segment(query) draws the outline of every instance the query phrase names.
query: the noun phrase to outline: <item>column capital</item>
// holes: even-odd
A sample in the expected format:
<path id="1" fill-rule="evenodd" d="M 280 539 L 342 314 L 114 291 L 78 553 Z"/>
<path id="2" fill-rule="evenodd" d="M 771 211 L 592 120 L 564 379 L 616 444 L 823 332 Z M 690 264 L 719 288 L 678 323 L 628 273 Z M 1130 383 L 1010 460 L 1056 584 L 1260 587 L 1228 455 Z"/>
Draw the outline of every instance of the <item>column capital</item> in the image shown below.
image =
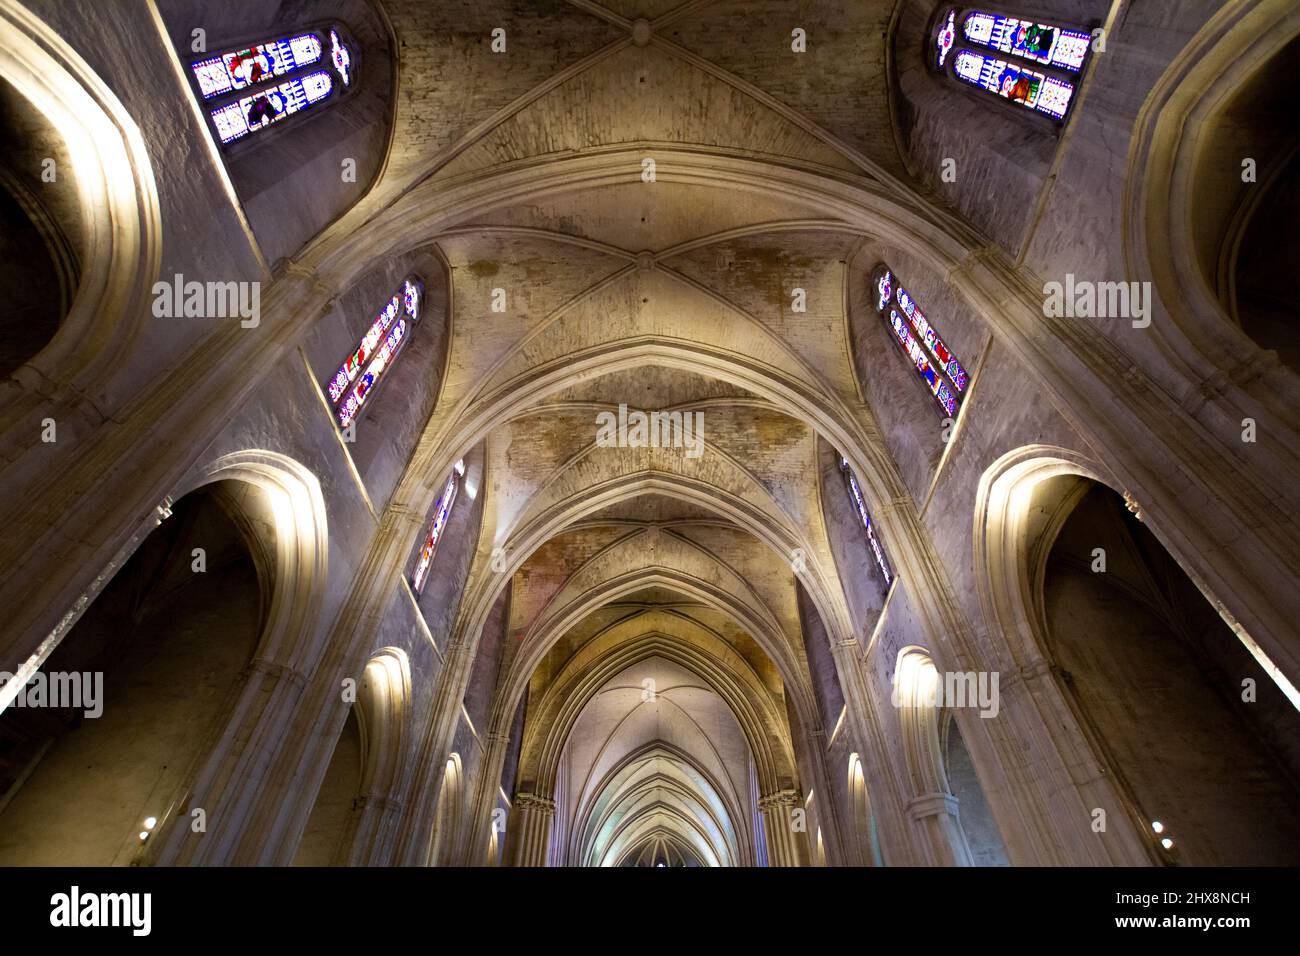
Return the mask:
<path id="1" fill-rule="evenodd" d="M 249 667 L 251 671 L 279 680 L 284 680 L 296 686 L 300 689 L 306 687 L 308 680 L 307 675 L 292 667 L 282 663 L 265 658 L 255 658 L 250 662 Z"/>
<path id="2" fill-rule="evenodd" d="M 515 796 L 512 806 L 513 810 L 541 812 L 553 815 L 557 807 L 553 800 L 533 793 L 520 793 Z"/>
<path id="3" fill-rule="evenodd" d="M 903 495 L 878 500 L 876 508 L 877 512 L 897 513 L 900 512 L 908 513 L 908 509 L 914 509 L 915 505 L 912 499 L 908 495 Z"/>
<path id="4" fill-rule="evenodd" d="M 797 790 L 789 789 L 784 789 L 760 797 L 758 804 L 760 811 L 764 812 L 781 807 L 791 807 L 798 806 L 801 801 L 801 796 Z"/>
<path id="5" fill-rule="evenodd" d="M 907 811 L 910 818 L 914 821 L 919 821 L 927 817 L 944 815 L 957 816 L 959 803 L 957 799 L 950 794 L 937 792 L 916 797 L 907 804 Z"/>
<path id="6" fill-rule="evenodd" d="M 403 801 L 386 794 L 374 793 L 372 794 L 362 794 L 356 798 L 355 805 L 357 809 L 373 807 L 381 811 L 400 811 L 404 805 Z"/>

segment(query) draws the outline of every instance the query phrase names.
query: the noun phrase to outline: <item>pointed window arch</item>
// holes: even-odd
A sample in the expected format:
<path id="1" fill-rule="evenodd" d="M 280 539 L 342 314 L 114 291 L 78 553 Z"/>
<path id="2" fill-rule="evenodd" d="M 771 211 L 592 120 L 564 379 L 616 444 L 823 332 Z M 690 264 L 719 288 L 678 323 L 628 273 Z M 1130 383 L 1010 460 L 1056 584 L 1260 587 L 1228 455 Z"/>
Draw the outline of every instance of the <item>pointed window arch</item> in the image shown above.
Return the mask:
<path id="1" fill-rule="evenodd" d="M 230 50 L 192 62 L 190 68 L 195 85 L 222 145 L 228 145 L 261 131 L 291 115 L 300 113 L 341 95 L 354 84 L 354 57 L 339 26 L 327 29 L 306 31 Z"/>
<path id="2" fill-rule="evenodd" d="M 939 407 L 950 417 L 956 417 L 969 382 L 969 376 L 965 368 L 946 345 L 915 300 L 887 265 L 881 264 L 875 270 L 873 281 L 877 310 L 885 320 L 892 336 L 907 356 Z"/>
<path id="3" fill-rule="evenodd" d="M 465 468 L 463 459 L 456 462 L 435 507 L 432 521 L 414 571 L 411 578 L 412 587 L 417 595 L 421 593 L 427 581 L 429 570 L 439 542 L 446 527 L 459 487 L 460 479 L 464 474 Z"/>
<path id="4" fill-rule="evenodd" d="M 408 276 L 380 310 L 354 351 L 344 360 L 328 383 L 327 393 L 339 425 L 345 429 L 358 418 L 364 405 L 384 376 L 391 368 L 410 335 L 411 325 L 419 320 L 423 301 L 423 283 L 417 276 Z"/>
<path id="5" fill-rule="evenodd" d="M 933 36 L 933 67 L 1012 104 L 1063 122 L 1076 93 L 1077 81 L 1091 48 L 1092 36 L 1086 31 L 988 11 L 947 8 L 939 17 Z"/>
<path id="6" fill-rule="evenodd" d="M 887 587 L 892 584 L 893 578 L 890 566 L 866 505 L 858 483 L 847 458 L 841 457 L 841 469 L 845 476 L 853 506 L 862 524 L 877 566 Z"/>

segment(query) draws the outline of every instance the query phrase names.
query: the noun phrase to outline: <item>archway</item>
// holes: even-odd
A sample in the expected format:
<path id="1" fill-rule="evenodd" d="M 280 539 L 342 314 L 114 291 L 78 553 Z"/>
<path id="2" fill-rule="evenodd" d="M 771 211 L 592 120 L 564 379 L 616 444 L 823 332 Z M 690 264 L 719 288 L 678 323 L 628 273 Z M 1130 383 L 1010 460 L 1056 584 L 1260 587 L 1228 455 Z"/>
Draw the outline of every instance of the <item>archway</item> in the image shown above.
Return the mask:
<path id="1" fill-rule="evenodd" d="M 849 806 L 852 818 L 849 822 L 850 841 L 855 863 L 859 865 L 883 865 L 876 835 L 876 823 L 870 800 L 865 774 L 860 755 L 856 751 L 849 756 L 848 779 Z"/>
<path id="2" fill-rule="evenodd" d="M 161 224 L 158 196 L 147 147 L 138 127 L 114 93 L 63 38 L 18 3 L 0 6 L 0 75 L 5 81 L 6 99 L 17 106 L 24 121 L 24 140 L 33 129 L 47 159 L 54 160 L 52 183 L 39 182 L 47 216 L 38 213 L 37 229 L 46 245 L 55 249 L 55 271 L 63 277 L 54 288 L 76 293 L 57 310 L 62 319 L 53 338 L 37 342 L 49 329 L 49 316 L 41 336 L 24 337 L 21 360 L 35 369 L 45 392 L 49 383 L 76 384 L 89 395 L 119 368 L 121 357 L 144 326 L 152 296 L 150 290 L 161 260 Z M 9 179 L 5 186 L 23 191 L 21 181 Z M 50 168 L 37 165 L 44 175 Z"/>
<path id="3" fill-rule="evenodd" d="M 593 677 L 572 726 L 552 729 L 552 735 L 565 737 L 554 771 L 556 778 L 543 784 L 558 795 L 555 833 L 557 861 L 566 865 L 599 866 L 621 865 L 625 855 L 643 847 L 650 834 L 667 835 L 682 846 L 695 848 L 687 855 L 708 866 L 736 865 L 753 860 L 755 836 L 747 822 L 758 807 L 749 798 L 750 751 L 743 719 L 691 666 L 657 654 L 647 654 L 623 667 L 609 666 Z"/>
<path id="4" fill-rule="evenodd" d="M 393 824 L 402 804 L 396 795 L 404 766 L 403 751 L 409 716 L 411 683 L 410 666 L 406 652 L 396 647 L 386 647 L 372 655 L 364 669 L 323 776 L 295 854 L 294 865 L 316 866 L 337 865 L 363 865 L 387 862 L 393 836 Z"/>
<path id="5" fill-rule="evenodd" d="M 977 773 L 973 759 L 963 740 L 955 715 L 949 713 L 946 722 L 943 744 L 944 766 L 950 792 L 958 799 L 959 819 L 971 853 L 972 863 L 977 866 L 1008 866 L 1009 862 L 1003 841 Z"/>
<path id="6" fill-rule="evenodd" d="M 463 773 L 459 754 L 453 753 L 445 764 L 441 788 L 439 792 L 435 814 L 435 825 L 430 845 L 429 864 L 435 866 L 451 866 L 455 859 L 457 832 L 463 799 Z"/>
<path id="7" fill-rule="evenodd" d="M 1300 24 L 1292 11 L 1289 19 L 1270 23 L 1254 41 L 1235 40 L 1244 45 L 1229 69 L 1219 69 L 1206 81 L 1195 71 L 1180 94 L 1190 105 L 1174 99 L 1174 109 L 1187 109 L 1187 126 L 1175 160 L 1185 171 L 1184 195 L 1172 196 L 1174 215 L 1186 215 L 1186 233 L 1162 241 L 1187 243 L 1184 281 L 1195 305 L 1198 285 L 1211 294 L 1202 301 L 1221 322 L 1239 327 L 1259 348 L 1275 350 L 1293 370 L 1300 369 L 1300 334 L 1289 280 L 1298 264 L 1294 213 L 1300 201 L 1300 188 L 1294 183 L 1300 139 L 1290 122 L 1300 84 Z M 1240 35 L 1245 39 L 1265 25 L 1262 19 Z"/>
<path id="8" fill-rule="evenodd" d="M 184 496 L 167 519 L 144 541 L 42 665 L 27 689 L 0 718 L 0 738 L 7 746 L 0 761 L 6 790 L 0 810 L 0 860 L 6 865 L 102 865 L 134 862 L 147 842 L 156 840 L 232 709 L 270 607 L 269 570 L 248 510 L 246 490 L 233 482 L 217 482 Z M 31 691 L 45 682 L 51 689 L 58 675 L 77 675 L 93 700 L 89 706 L 40 707 Z"/>
<path id="9" fill-rule="evenodd" d="M 1294 149 L 1290 120 L 1300 13 L 1288 0 L 1229 4 L 1199 30 L 1172 61 L 1139 112 L 1130 143 L 1126 189 L 1126 257 L 1131 275 L 1151 278 L 1173 334 L 1152 328 L 1163 348 L 1203 378 L 1225 373 L 1235 382 L 1223 397 L 1249 415 L 1265 409 L 1287 426 L 1298 389 L 1297 377 L 1264 352 L 1276 348 L 1284 360 L 1293 347 L 1292 322 L 1278 320 L 1273 277 L 1251 274 L 1258 260 L 1242 259 L 1243 237 L 1256 214 L 1265 233 L 1293 233 L 1293 224 L 1271 218 L 1261 203 L 1273 201 L 1272 193 L 1294 195 L 1283 179 Z M 1240 314 L 1236 284 L 1244 277 L 1248 295 L 1265 304 L 1265 315 Z M 1265 261 L 1275 263 L 1290 250 L 1271 250 Z"/>
<path id="10" fill-rule="evenodd" d="M 944 736 L 954 703 L 951 688 L 957 685 L 950 674 L 941 673 L 927 650 L 914 646 L 900 649 L 895 666 L 892 705 L 899 709 L 904 748 L 914 794 L 908 809 L 913 821 L 924 830 L 933 832 L 948 849 L 942 863 L 963 866 L 975 865 L 976 861 L 961 813 L 961 800 L 952 783 L 952 769 L 948 764 Z M 973 702 L 963 699 L 960 706 L 970 706 Z M 983 804 L 982 791 L 976 803 Z M 976 778 L 973 786 L 978 790 L 979 784 Z"/>
<path id="11" fill-rule="evenodd" d="M 1300 845 L 1300 714 L 1165 549 L 1113 491 L 1089 479 L 1067 474 L 1051 480 L 1042 500 L 1053 505 L 1044 538 L 1041 606 L 1046 649 L 1062 687 L 1107 770 L 1114 774 L 1137 827 L 1149 835 L 1151 855 L 1162 862 L 1204 865 L 1296 864 Z"/>
<path id="12" fill-rule="evenodd" d="M 1297 232 L 1297 217 L 1300 213 L 1300 135 L 1290 121 L 1300 89 L 1300 34 L 1259 67 L 1258 71 L 1225 108 L 1216 130 L 1216 139 L 1226 140 L 1219 156 L 1246 156 L 1250 165 L 1241 170 L 1242 159 L 1226 162 L 1236 179 L 1246 179 L 1227 194 L 1237 198 L 1224 227 L 1214 275 L 1216 289 L 1243 331 L 1262 348 L 1275 350 L 1283 363 L 1300 373 L 1300 315 L 1294 290 L 1294 277 L 1300 269 L 1300 236 Z M 1209 197 L 1223 190 L 1200 189 L 1198 194 Z"/>
<path id="13" fill-rule="evenodd" d="M 0 317 L 0 376 L 6 376 L 49 343 L 70 308 L 79 282 L 82 222 L 76 170 L 58 130 L 10 83 L 0 78 L 0 291 L 7 306 Z"/>

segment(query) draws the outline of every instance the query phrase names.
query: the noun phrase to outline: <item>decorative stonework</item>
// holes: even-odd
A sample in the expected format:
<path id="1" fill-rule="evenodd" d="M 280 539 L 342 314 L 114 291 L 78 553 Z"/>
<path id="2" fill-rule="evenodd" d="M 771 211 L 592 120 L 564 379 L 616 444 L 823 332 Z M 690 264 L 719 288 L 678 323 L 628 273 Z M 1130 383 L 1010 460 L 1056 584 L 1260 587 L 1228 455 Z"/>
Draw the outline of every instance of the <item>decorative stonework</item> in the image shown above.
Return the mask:
<path id="1" fill-rule="evenodd" d="M 528 812 L 548 814 L 554 814 L 556 807 L 554 800 L 531 793 L 520 793 L 515 796 L 512 809 L 519 812 Z"/>
<path id="2" fill-rule="evenodd" d="M 797 790 L 784 789 L 759 798 L 759 809 L 764 812 L 784 808 L 791 808 L 801 805 L 802 799 Z"/>

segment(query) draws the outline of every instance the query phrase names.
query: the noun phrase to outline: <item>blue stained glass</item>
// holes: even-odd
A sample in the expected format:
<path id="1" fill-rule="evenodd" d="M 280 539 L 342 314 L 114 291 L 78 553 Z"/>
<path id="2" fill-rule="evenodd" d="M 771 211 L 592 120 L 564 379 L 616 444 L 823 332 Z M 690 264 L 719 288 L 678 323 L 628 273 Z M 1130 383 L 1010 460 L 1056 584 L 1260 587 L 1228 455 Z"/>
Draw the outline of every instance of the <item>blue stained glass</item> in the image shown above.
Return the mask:
<path id="1" fill-rule="evenodd" d="M 896 310 L 890 310 L 890 321 L 900 345 L 912 360 L 918 373 L 926 383 L 932 394 L 937 395 L 940 380 L 934 372 L 924 352 L 909 332 L 905 323 Z"/>
<path id="2" fill-rule="evenodd" d="M 968 378 L 964 369 L 943 342 L 912 298 L 903 287 L 899 286 L 896 292 L 897 300 L 907 316 L 911 325 L 941 369 L 949 376 L 958 392 L 963 390 L 967 384 Z"/>
<path id="3" fill-rule="evenodd" d="M 322 54 L 321 41 L 313 34 L 301 34 L 260 44 L 194 62 L 191 66 L 204 100 L 247 88 L 317 62 Z"/>
<path id="4" fill-rule="evenodd" d="M 951 393 L 946 383 L 940 380 L 935 395 L 940 404 L 950 416 L 955 417 L 957 410 L 956 402 Z"/>
<path id="5" fill-rule="evenodd" d="M 393 364 L 409 333 L 408 319 L 413 322 L 420 318 L 423 286 L 419 279 L 413 276 L 404 280 L 400 291 L 392 295 L 373 321 L 355 350 L 343 362 L 328 383 L 326 389 L 340 425 L 346 427 L 354 421 L 366 399 Z"/>
<path id="6" fill-rule="evenodd" d="M 413 321 L 418 321 L 420 314 L 420 307 L 422 299 L 422 287 L 416 280 L 406 279 L 403 286 L 403 302 L 407 313 Z"/>
<path id="7" fill-rule="evenodd" d="M 842 459 L 842 467 L 845 471 L 856 511 L 862 523 L 870 546 L 877 564 L 887 585 L 892 582 L 892 575 L 882 547 L 874 531 L 874 527 L 856 479 L 848 465 L 847 459 Z"/>
<path id="8" fill-rule="evenodd" d="M 233 142 L 284 118 L 313 106 L 330 95 L 334 84 L 326 71 L 317 71 L 285 82 L 269 89 L 242 98 L 212 111 L 211 115 L 223 144 Z"/>
<path id="9" fill-rule="evenodd" d="M 341 41 L 336 31 L 330 30 L 331 58 L 333 65 L 344 85 L 348 87 L 351 83 L 351 55 L 347 48 Z"/>
<path id="10" fill-rule="evenodd" d="M 948 10 L 945 21 L 941 26 L 936 37 L 937 59 L 937 66 L 941 69 L 944 65 L 947 57 L 955 42 L 955 10 Z"/>
<path id="11" fill-rule="evenodd" d="M 380 312 L 352 355 L 346 359 L 334 376 L 328 388 L 330 400 L 336 403 L 378 346 L 385 333 L 398 314 L 398 297 L 394 295 Z"/>
<path id="12" fill-rule="evenodd" d="M 1049 76 L 1045 79 L 1044 86 L 1036 107 L 1039 111 L 1047 114 L 1057 119 L 1063 119 L 1069 107 L 1075 88 L 1072 83 Z"/>
<path id="13" fill-rule="evenodd" d="M 354 421 L 362 405 L 372 392 L 373 388 L 388 370 L 405 340 L 407 325 L 405 319 L 399 319 L 389 330 L 384 343 L 337 410 L 337 415 L 340 425 L 346 427 Z"/>
<path id="14" fill-rule="evenodd" d="M 918 374 L 945 413 L 955 417 L 960 404 L 958 397 L 968 384 L 968 376 L 963 366 L 949 351 L 912 297 L 889 270 L 884 268 L 876 282 L 877 302 L 883 314 L 887 309 L 887 320 L 900 346 L 912 362 Z M 891 302 L 897 303 L 898 308 L 889 307 Z"/>
<path id="15" fill-rule="evenodd" d="M 887 269 L 880 278 L 877 284 L 878 301 L 877 310 L 882 310 L 887 306 L 891 299 L 892 293 L 892 275 Z"/>
<path id="16" fill-rule="evenodd" d="M 968 15 L 961 26 L 964 39 L 984 47 L 1076 73 L 1080 71 L 1091 43 L 1091 35 L 1078 31 L 1066 30 L 1056 26 L 982 12 L 975 12 Z"/>
<path id="17" fill-rule="evenodd" d="M 419 321 L 421 304 L 425 286 L 414 275 L 402 281 L 402 290 L 392 295 L 374 319 L 356 347 L 330 379 L 325 391 L 329 393 L 329 401 L 337 405 L 352 383 L 387 338 L 391 337 L 389 331 L 400 310 L 405 310 L 410 321 Z M 348 409 L 348 420 L 353 419 L 360 404 L 359 398 Z M 398 334 L 399 340 L 407 329 L 403 328 Z"/>
<path id="18" fill-rule="evenodd" d="M 303 33 L 268 41 L 193 62 L 190 67 L 202 99 L 210 102 L 209 112 L 222 145 L 236 142 L 288 116 L 305 110 L 330 97 L 339 86 L 346 87 L 353 82 L 353 56 L 334 29 L 328 33 L 329 51 L 325 56 L 325 39 L 314 33 Z M 333 68 L 311 70 L 312 65 Z"/>
<path id="19" fill-rule="evenodd" d="M 457 493 L 459 474 L 464 465 L 458 462 L 457 466 L 449 477 L 442 494 L 435 508 L 435 515 L 429 530 L 412 578 L 412 585 L 417 594 L 422 592 L 438 544 L 449 517 Z"/>
<path id="20" fill-rule="evenodd" d="M 954 59 L 954 72 L 963 81 L 984 89 L 1008 100 L 1058 119 L 1064 118 L 1074 91 L 1072 84 L 1009 61 L 962 49 Z"/>

